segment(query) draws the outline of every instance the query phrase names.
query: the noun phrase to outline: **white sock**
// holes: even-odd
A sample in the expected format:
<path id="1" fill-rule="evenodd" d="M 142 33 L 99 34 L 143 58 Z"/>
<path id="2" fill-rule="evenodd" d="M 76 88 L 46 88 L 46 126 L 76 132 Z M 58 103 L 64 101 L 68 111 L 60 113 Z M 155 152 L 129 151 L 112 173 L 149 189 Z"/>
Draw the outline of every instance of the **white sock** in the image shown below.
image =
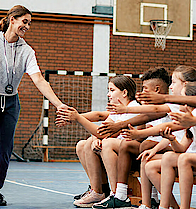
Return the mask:
<path id="1" fill-rule="evenodd" d="M 121 183 L 117 183 L 117 187 L 115 197 L 123 201 L 127 199 L 127 191 L 128 185 Z"/>
<path id="2" fill-rule="evenodd" d="M 115 196 L 115 194 L 111 189 L 109 197 L 110 196 Z"/>
<path id="3" fill-rule="evenodd" d="M 166 209 L 166 208 L 159 206 L 159 209 Z"/>
<path id="4" fill-rule="evenodd" d="M 158 192 L 156 188 L 153 186 L 152 187 L 151 198 L 154 198 L 157 203 L 159 202 L 158 196 Z"/>
<path id="5" fill-rule="evenodd" d="M 141 204 L 139 208 L 144 209 L 152 209 L 143 204 Z"/>

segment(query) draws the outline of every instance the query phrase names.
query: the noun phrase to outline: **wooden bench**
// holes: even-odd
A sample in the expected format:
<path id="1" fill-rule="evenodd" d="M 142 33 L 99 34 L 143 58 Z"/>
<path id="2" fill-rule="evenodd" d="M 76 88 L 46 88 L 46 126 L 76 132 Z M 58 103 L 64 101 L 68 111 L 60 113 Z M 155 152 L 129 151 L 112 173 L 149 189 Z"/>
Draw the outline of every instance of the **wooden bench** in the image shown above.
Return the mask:
<path id="1" fill-rule="evenodd" d="M 141 191 L 141 185 L 138 179 L 138 177 L 140 177 L 139 173 L 140 172 L 136 171 L 137 172 L 131 171 L 128 179 L 128 195 L 130 199 L 132 204 L 134 205 L 138 205 L 138 207 L 141 203 L 142 198 Z M 196 176 L 194 176 L 193 184 L 196 185 Z M 177 176 L 175 179 L 175 182 L 179 183 L 179 179 Z"/>
<path id="2" fill-rule="evenodd" d="M 142 198 L 141 191 L 141 185 L 138 179 L 139 176 L 140 178 L 139 172 L 137 171 L 133 172 L 135 171 L 130 171 L 129 177 L 128 180 L 128 195 L 130 199 L 132 204 L 134 205 L 138 205 L 138 207 L 141 203 Z"/>
<path id="3" fill-rule="evenodd" d="M 53 148 L 57 149 L 55 148 L 64 149 L 75 149 L 75 147 L 61 146 L 51 146 L 45 145 L 39 146 L 41 145 L 36 145 L 31 147 L 35 148 L 39 147 L 37 148 L 42 148 L 43 150 L 44 155 L 43 159 L 44 157 L 43 161 L 45 162 L 49 162 L 49 149 L 51 148 L 55 149 Z M 68 160 L 65 161 L 68 162 Z M 62 160 L 61 161 L 62 163 Z"/>

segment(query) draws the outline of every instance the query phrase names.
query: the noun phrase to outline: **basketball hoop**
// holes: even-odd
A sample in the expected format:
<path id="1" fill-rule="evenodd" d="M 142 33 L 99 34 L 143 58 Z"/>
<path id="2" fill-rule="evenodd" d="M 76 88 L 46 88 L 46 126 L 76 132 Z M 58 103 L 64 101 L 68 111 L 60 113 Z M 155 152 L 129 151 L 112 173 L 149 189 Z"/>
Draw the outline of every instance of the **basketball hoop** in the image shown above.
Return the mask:
<path id="1" fill-rule="evenodd" d="M 155 47 L 161 47 L 163 51 L 165 48 L 166 42 L 166 38 L 171 29 L 173 21 L 167 20 L 151 20 L 150 23 L 151 28 L 155 36 Z"/>

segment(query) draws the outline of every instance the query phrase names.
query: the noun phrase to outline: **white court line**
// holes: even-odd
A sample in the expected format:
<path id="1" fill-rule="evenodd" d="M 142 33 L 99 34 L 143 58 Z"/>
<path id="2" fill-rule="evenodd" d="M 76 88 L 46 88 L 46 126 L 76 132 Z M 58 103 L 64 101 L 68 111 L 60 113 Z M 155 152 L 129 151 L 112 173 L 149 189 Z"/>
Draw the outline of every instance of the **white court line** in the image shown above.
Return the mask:
<path id="1" fill-rule="evenodd" d="M 6 182 L 18 185 L 32 188 L 46 191 L 59 194 L 67 195 L 72 196 L 76 196 L 74 194 L 66 193 L 53 190 L 44 188 L 31 185 L 20 183 L 14 181 L 6 180 L 5 179 Z"/>

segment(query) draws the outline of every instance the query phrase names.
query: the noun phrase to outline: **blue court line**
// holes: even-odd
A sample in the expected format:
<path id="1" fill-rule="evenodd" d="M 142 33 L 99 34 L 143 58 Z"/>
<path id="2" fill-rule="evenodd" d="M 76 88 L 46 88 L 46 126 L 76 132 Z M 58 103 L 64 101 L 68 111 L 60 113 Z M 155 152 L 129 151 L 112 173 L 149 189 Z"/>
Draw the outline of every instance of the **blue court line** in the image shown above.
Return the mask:
<path id="1" fill-rule="evenodd" d="M 57 191 L 49 189 L 43 188 L 44 187 L 39 187 L 27 184 L 20 183 L 13 181 L 9 180 L 5 180 L 6 182 L 18 185 L 32 188 L 41 190 L 54 193 L 66 195 L 71 196 L 75 196 L 75 194 L 73 194 L 62 192 Z"/>

